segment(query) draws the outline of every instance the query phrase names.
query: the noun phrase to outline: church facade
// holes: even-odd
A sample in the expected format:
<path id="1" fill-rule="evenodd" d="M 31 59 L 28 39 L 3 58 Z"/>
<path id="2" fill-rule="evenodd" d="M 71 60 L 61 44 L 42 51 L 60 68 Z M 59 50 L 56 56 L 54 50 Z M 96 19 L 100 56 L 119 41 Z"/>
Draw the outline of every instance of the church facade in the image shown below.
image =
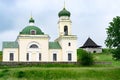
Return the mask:
<path id="1" fill-rule="evenodd" d="M 57 39 L 52 42 L 49 41 L 49 35 L 48 35 L 41 31 L 41 29 L 34 24 L 35 22 L 33 18 L 31 17 L 29 21 L 29 25 L 24 28 L 19 34 L 17 37 L 18 38 L 14 41 L 7 42 L 3 42 L 3 62 L 77 62 L 77 36 L 72 34 L 72 29 L 70 15 L 71 15 L 69 11 L 68 11 L 64 8 L 59 12 L 58 16 L 59 16 L 58 24 L 59 34 Z"/>

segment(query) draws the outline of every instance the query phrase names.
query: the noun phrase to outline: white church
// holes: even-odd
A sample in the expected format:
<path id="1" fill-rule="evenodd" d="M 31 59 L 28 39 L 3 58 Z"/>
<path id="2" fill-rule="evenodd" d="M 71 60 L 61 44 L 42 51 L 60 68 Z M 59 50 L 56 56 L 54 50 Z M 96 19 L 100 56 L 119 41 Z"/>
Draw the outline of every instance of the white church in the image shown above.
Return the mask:
<path id="1" fill-rule="evenodd" d="M 71 24 L 72 24 L 70 17 L 71 13 L 64 8 L 59 12 L 58 16 L 59 16 L 58 24 L 59 34 L 57 39 L 52 42 L 49 42 L 50 37 L 42 31 L 41 30 L 39 27 L 35 26 L 35 21 L 32 16 L 29 21 L 29 25 L 27 26 L 20 32 L 15 41 L 3 42 L 3 62 L 77 62 L 77 36 L 72 34 L 72 28 Z"/>

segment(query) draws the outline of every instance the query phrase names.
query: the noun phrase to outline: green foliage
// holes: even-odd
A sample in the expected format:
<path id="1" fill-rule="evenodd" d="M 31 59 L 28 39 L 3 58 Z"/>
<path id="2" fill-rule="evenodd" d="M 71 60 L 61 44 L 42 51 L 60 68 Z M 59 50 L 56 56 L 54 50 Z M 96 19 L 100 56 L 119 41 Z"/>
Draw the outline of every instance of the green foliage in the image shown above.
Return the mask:
<path id="1" fill-rule="evenodd" d="M 92 54 L 85 51 L 81 49 L 78 49 L 77 52 L 78 56 L 78 60 L 82 65 L 87 66 L 93 65 L 94 61 L 93 55 Z"/>
<path id="2" fill-rule="evenodd" d="M 111 54 L 112 49 L 107 48 L 103 48 L 102 50 L 102 54 Z"/>
<path id="3" fill-rule="evenodd" d="M 112 51 L 113 55 L 113 59 L 116 60 L 120 60 L 120 55 L 119 57 L 120 53 L 119 50 L 120 52 L 119 48 L 120 50 L 120 17 L 119 16 L 115 16 L 117 17 L 113 18 L 113 21 L 108 24 L 110 24 L 108 28 L 107 29 L 107 38 L 105 42 L 107 47 L 116 49 Z"/>
<path id="4" fill-rule="evenodd" d="M 114 60 L 116 60 L 120 61 L 120 48 L 116 48 L 118 49 L 113 50 L 112 55 Z"/>
<path id="5" fill-rule="evenodd" d="M 110 24 L 108 28 L 107 29 L 107 38 L 105 42 L 107 47 L 111 48 L 114 47 L 116 48 L 120 46 L 120 17 L 119 16 L 115 16 L 117 17 L 113 18 L 113 21 L 108 24 Z"/>
<path id="6" fill-rule="evenodd" d="M 0 51 L 0 56 L 2 53 L 2 51 Z"/>

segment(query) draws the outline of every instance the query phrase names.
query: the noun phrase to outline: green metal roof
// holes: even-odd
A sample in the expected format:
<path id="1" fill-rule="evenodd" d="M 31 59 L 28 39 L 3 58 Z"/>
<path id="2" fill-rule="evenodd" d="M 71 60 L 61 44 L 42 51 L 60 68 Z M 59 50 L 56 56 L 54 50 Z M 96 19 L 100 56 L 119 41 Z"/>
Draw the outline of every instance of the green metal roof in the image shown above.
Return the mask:
<path id="1" fill-rule="evenodd" d="M 59 43 L 57 42 L 49 42 L 49 49 L 61 49 L 61 47 Z"/>
<path id="2" fill-rule="evenodd" d="M 67 11 L 64 7 L 63 10 L 60 11 L 58 15 L 59 17 L 63 16 L 67 16 L 70 17 L 70 15 L 71 15 L 69 11 Z"/>
<path id="3" fill-rule="evenodd" d="M 3 48 L 18 48 L 18 42 L 3 42 Z"/>
<path id="4" fill-rule="evenodd" d="M 28 26 L 24 28 L 20 33 L 21 34 L 27 35 L 31 35 L 31 30 L 34 30 L 36 33 L 36 35 L 44 35 L 44 34 L 41 30 L 41 29 L 35 26 Z"/>

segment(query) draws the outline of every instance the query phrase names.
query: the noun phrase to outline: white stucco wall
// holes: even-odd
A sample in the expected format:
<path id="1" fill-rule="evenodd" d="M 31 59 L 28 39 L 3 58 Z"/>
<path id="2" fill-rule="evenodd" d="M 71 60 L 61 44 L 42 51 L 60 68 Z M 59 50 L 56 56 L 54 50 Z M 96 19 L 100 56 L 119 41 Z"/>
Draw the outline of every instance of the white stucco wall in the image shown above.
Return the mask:
<path id="1" fill-rule="evenodd" d="M 50 49 L 49 52 L 49 62 L 53 62 L 53 54 L 57 54 L 57 61 L 55 62 L 62 62 L 62 57 L 63 57 L 61 49 Z"/>
<path id="2" fill-rule="evenodd" d="M 102 53 L 102 48 L 83 48 L 83 50 L 86 50 L 88 52 L 94 53 L 95 50 L 96 52 L 97 53 Z"/>
<path id="3" fill-rule="evenodd" d="M 13 53 L 14 55 L 14 60 L 10 62 L 14 62 L 18 61 L 18 49 L 16 48 L 4 48 L 3 51 L 3 60 L 1 61 L 7 62 L 11 60 L 9 60 L 10 58 L 10 53 Z"/>
<path id="4" fill-rule="evenodd" d="M 19 55 L 20 53 L 19 58 L 20 56 L 19 61 L 27 61 L 26 58 L 26 53 L 30 53 L 30 56 L 36 56 L 36 57 L 35 58 L 31 57 L 30 58 L 30 61 L 38 61 L 38 56 L 37 55 L 40 53 L 42 54 L 42 61 L 48 61 L 48 44 L 49 36 L 47 35 L 38 35 L 40 36 L 36 35 L 30 35 L 28 36 L 20 35 L 18 39 L 19 45 Z M 37 43 L 39 44 L 39 48 L 37 49 L 30 49 L 29 46 L 30 44 L 34 43 L 32 44 Z"/>
<path id="5" fill-rule="evenodd" d="M 62 58 L 63 62 L 68 62 L 68 53 L 71 53 L 72 57 L 72 60 L 69 62 L 77 62 L 77 37 L 75 36 L 62 36 L 57 39 L 57 40 L 60 44 L 62 48 L 62 53 L 63 57 L 62 55 L 63 60 Z M 68 43 L 71 43 L 71 46 L 68 46 Z"/>

